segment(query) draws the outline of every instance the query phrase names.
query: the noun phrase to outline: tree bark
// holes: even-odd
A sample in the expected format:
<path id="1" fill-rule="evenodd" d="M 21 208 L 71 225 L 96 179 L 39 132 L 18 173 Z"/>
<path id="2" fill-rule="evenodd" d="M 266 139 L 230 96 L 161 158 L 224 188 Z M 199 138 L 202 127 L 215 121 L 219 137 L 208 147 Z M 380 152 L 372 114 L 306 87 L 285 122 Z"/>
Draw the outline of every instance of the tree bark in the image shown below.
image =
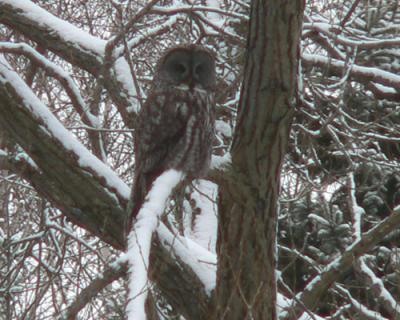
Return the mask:
<path id="1" fill-rule="evenodd" d="M 232 165 L 225 174 L 225 182 L 221 186 L 219 201 L 218 260 L 216 299 L 216 319 L 258 319 L 263 320 L 276 319 L 276 283 L 275 278 L 276 256 L 276 226 L 281 164 L 287 148 L 295 98 L 299 53 L 299 44 L 304 6 L 304 0 L 288 1 L 275 0 L 263 1 L 259 0 L 251 2 L 251 10 L 244 80 L 241 95 L 237 122 L 232 150 Z"/>

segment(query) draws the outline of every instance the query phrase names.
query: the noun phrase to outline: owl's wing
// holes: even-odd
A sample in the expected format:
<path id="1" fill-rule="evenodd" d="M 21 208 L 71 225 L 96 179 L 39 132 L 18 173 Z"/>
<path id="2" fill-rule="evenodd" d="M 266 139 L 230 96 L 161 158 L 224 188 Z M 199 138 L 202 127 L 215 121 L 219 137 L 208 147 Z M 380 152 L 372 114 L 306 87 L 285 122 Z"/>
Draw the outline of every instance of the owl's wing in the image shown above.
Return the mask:
<path id="1" fill-rule="evenodd" d="M 142 172 L 147 173 L 164 170 L 166 165 L 165 161 L 169 151 L 174 147 L 184 134 L 187 121 L 187 116 L 182 110 L 181 106 L 184 102 L 175 100 L 174 97 L 167 93 L 159 93 L 157 94 L 150 94 L 148 99 L 144 105 L 142 110 L 139 115 L 137 132 L 135 136 L 136 162 Z"/>
<path id="2" fill-rule="evenodd" d="M 156 93 L 150 93 L 139 114 L 137 128 L 135 134 L 135 167 L 134 182 L 128 207 L 129 214 L 126 229 L 128 233 L 132 226 L 132 220 L 137 214 L 153 182 L 163 171 L 167 169 L 167 163 L 168 155 L 177 143 L 184 135 L 188 115 L 182 108 L 183 101 L 177 102 L 174 95 L 166 93 Z"/>

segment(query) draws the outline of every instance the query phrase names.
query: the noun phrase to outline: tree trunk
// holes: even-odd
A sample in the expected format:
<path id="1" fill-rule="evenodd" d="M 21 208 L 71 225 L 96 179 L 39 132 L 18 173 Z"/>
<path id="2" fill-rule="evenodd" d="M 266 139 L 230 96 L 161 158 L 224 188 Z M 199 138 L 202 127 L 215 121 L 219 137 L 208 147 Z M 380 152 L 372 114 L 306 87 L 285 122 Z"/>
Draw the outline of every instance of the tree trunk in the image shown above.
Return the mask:
<path id="1" fill-rule="evenodd" d="M 225 174 L 225 182 L 221 186 L 219 201 L 218 266 L 216 296 L 216 319 L 258 319 L 263 320 L 276 319 L 276 282 L 275 278 L 276 252 L 276 225 L 281 166 L 287 147 L 295 97 L 299 54 L 299 44 L 304 5 L 304 0 L 256 0 L 251 2 L 251 10 L 244 79 L 239 106 L 239 110 L 232 151 L 232 165 Z"/>

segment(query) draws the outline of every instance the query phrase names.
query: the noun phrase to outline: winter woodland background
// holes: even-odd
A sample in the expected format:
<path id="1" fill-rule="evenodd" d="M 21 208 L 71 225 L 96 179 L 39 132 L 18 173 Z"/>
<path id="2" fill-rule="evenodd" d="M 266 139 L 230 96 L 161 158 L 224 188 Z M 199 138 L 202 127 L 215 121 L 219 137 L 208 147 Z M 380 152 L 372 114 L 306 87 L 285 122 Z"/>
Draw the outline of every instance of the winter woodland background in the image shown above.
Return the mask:
<path id="1" fill-rule="evenodd" d="M 125 301 L 124 270 L 118 261 L 123 245 L 122 240 L 107 238 L 105 230 L 118 229 L 122 222 L 121 213 L 128 197 L 134 169 L 132 137 L 135 125 L 135 115 L 145 99 L 156 61 L 165 49 L 178 43 L 197 42 L 209 47 L 218 53 L 217 136 L 214 146 L 214 163 L 225 159 L 232 138 L 243 73 L 249 9 L 249 2 L 240 0 L 154 1 L 45 0 L 41 1 L 0 0 L 0 87 L 15 89 L 13 97 L 1 92 L 0 140 L 0 319 L 52 319 L 63 315 L 72 319 L 80 309 L 78 319 L 123 319 Z M 281 319 L 290 319 L 292 308 L 312 311 L 303 313 L 303 319 L 400 319 L 400 208 L 400 134 L 400 5 L 398 1 L 348 0 L 306 1 L 300 52 L 301 58 L 298 80 L 298 94 L 288 150 L 283 166 L 278 225 L 278 308 Z M 217 186 L 209 181 L 200 181 L 177 193 L 162 219 L 172 234 L 190 239 L 202 248 L 208 274 L 216 270 Z M 152 290 L 159 318 L 179 319 L 179 312 L 153 283 Z M 99 184 L 85 188 L 81 173 L 97 178 Z M 102 224 L 93 222 L 93 214 L 85 220 L 84 214 L 99 207 Z M 10 102 L 27 106 L 22 112 L 5 111 Z M 95 202 L 85 203 L 92 195 L 73 191 L 91 189 L 98 191 Z M 44 169 L 34 161 L 48 154 Z M 211 276 L 205 280 L 211 290 L 215 281 Z M 361 257 L 354 260 L 352 250 L 360 250 Z M 368 243 L 356 247 L 362 237 Z M 73 209 L 76 202 L 81 203 L 80 209 Z M 190 248 L 198 254 L 202 250 Z"/>

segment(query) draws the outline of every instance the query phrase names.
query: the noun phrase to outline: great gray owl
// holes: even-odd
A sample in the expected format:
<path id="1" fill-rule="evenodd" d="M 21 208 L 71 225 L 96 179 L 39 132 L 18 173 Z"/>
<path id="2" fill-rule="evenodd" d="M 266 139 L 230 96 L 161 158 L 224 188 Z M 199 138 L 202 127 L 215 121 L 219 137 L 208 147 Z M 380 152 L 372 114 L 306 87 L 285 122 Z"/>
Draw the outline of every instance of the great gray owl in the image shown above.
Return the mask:
<path id="1" fill-rule="evenodd" d="M 135 173 L 128 213 L 127 233 L 131 230 L 132 224 L 154 180 L 166 170 L 171 169 L 181 170 L 191 178 L 198 178 L 205 175 L 210 165 L 212 146 L 212 142 L 214 135 L 215 109 L 214 94 L 216 80 L 214 55 L 203 47 L 194 45 L 176 47 L 169 50 L 160 58 L 147 99 L 138 116 L 138 121 L 135 133 Z"/>

